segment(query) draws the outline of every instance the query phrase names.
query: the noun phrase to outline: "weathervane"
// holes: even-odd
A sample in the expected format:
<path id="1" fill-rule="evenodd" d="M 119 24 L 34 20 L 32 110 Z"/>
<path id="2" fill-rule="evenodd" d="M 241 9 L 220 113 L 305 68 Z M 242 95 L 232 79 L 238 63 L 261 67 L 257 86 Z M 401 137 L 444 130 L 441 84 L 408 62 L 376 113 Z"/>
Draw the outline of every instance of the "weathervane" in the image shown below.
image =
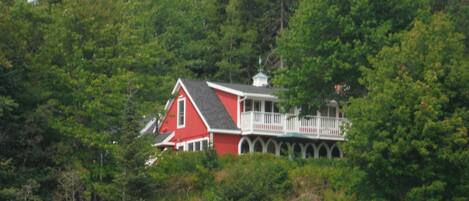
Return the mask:
<path id="1" fill-rule="evenodd" d="M 259 72 L 262 72 L 262 60 L 260 54 L 259 57 Z"/>

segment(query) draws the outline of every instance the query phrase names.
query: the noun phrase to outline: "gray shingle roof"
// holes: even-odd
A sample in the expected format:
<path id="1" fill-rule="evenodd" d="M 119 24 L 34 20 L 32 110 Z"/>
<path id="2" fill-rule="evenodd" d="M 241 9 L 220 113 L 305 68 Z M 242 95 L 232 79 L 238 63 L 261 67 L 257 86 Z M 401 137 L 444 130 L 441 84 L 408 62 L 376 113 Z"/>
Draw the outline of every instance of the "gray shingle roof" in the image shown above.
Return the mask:
<path id="1" fill-rule="evenodd" d="M 165 141 L 172 133 L 170 132 L 166 133 L 156 135 L 155 140 L 155 144 L 161 143 Z"/>
<path id="2" fill-rule="evenodd" d="M 200 111 L 210 127 L 210 128 L 215 129 L 239 130 L 232 119 L 227 112 L 218 97 L 215 93 L 214 89 L 210 88 L 205 81 L 195 81 L 191 80 L 181 79 L 182 83 L 183 83 L 194 102 L 194 103 Z"/>
<path id="3" fill-rule="evenodd" d="M 153 133 L 157 126 L 157 122 L 155 118 L 153 117 L 147 117 L 143 119 L 142 118 L 141 122 L 144 123 L 145 127 L 139 131 L 141 135 L 145 134 L 148 134 Z"/>
<path id="4" fill-rule="evenodd" d="M 281 91 L 281 89 L 280 88 L 266 87 L 258 87 L 250 85 L 240 84 L 230 84 L 228 83 L 212 82 L 218 85 L 232 89 L 246 93 L 250 93 L 261 94 L 271 95 L 275 96 L 275 93 Z"/>

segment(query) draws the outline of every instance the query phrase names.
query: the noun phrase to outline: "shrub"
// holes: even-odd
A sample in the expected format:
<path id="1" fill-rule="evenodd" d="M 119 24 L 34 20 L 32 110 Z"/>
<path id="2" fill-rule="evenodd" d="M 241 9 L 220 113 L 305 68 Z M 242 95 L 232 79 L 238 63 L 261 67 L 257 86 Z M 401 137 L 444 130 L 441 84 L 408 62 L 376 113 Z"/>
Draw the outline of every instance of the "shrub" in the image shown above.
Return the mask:
<path id="1" fill-rule="evenodd" d="M 288 177 L 288 163 L 281 159 L 272 156 L 264 155 L 250 154 L 242 156 L 230 166 L 225 166 L 225 170 L 219 173 L 224 175 L 221 179 L 219 187 L 219 191 L 224 200 L 256 201 L 273 200 L 283 197 L 285 193 L 291 190 L 291 186 Z"/>

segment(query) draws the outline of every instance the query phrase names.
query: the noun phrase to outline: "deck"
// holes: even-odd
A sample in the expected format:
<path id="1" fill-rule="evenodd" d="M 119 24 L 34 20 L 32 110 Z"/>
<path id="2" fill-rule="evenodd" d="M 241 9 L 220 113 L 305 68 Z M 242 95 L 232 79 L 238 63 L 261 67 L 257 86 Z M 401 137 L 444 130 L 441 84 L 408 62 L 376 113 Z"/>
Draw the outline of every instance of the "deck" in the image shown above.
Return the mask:
<path id="1" fill-rule="evenodd" d="M 311 116 L 299 117 L 293 114 L 271 113 L 250 111 L 241 113 L 241 120 L 240 126 L 243 134 L 250 134 L 273 135 L 278 136 L 299 135 L 315 139 L 344 140 L 341 130 L 341 126 L 348 121 L 344 118 L 340 118 L 316 116 Z"/>

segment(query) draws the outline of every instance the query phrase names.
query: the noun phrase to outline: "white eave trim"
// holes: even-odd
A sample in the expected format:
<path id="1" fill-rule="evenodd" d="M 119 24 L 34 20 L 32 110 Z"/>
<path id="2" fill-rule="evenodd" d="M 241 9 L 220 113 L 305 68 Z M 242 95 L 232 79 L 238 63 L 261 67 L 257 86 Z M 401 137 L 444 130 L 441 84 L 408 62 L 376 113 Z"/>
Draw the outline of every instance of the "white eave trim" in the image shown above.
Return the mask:
<path id="1" fill-rule="evenodd" d="M 247 93 L 237 90 L 227 87 L 214 83 L 210 82 L 207 82 L 208 86 L 213 88 L 236 95 L 244 97 L 262 98 L 275 99 L 275 100 L 279 98 L 278 97 L 273 95 L 267 94 L 249 93 Z"/>
<path id="2" fill-rule="evenodd" d="M 210 87 L 226 92 L 236 95 L 240 96 L 244 96 L 244 93 L 241 91 L 236 90 L 223 86 L 210 82 L 207 81 L 207 85 Z"/>
<path id="3" fill-rule="evenodd" d="M 164 141 L 159 143 L 156 143 L 152 146 L 160 146 L 164 145 L 169 146 L 173 146 L 176 144 L 172 142 L 168 142 L 174 137 L 175 133 L 174 130 Z"/>
<path id="4" fill-rule="evenodd" d="M 220 129 L 209 129 L 209 132 L 217 133 L 232 134 L 241 134 L 241 130 L 236 130 Z"/>
<path id="5" fill-rule="evenodd" d="M 171 98 L 168 100 L 167 101 L 164 108 L 166 110 L 164 111 L 168 111 L 170 106 L 171 106 L 174 100 L 174 98 Z"/>
<path id="6" fill-rule="evenodd" d="M 154 147 L 162 146 L 173 146 L 176 144 L 172 142 L 167 142 L 169 143 L 157 143 L 152 146 L 156 146 Z"/>
<path id="7" fill-rule="evenodd" d="M 146 126 L 142 129 L 141 129 L 139 133 L 142 134 L 147 130 L 155 123 L 156 123 L 156 118 L 152 118 L 152 120 L 146 124 Z"/>
<path id="8" fill-rule="evenodd" d="M 249 93 L 244 93 L 244 96 L 250 98 L 250 97 L 255 98 L 261 98 L 272 99 L 277 100 L 278 98 L 277 96 L 266 94 Z"/>

